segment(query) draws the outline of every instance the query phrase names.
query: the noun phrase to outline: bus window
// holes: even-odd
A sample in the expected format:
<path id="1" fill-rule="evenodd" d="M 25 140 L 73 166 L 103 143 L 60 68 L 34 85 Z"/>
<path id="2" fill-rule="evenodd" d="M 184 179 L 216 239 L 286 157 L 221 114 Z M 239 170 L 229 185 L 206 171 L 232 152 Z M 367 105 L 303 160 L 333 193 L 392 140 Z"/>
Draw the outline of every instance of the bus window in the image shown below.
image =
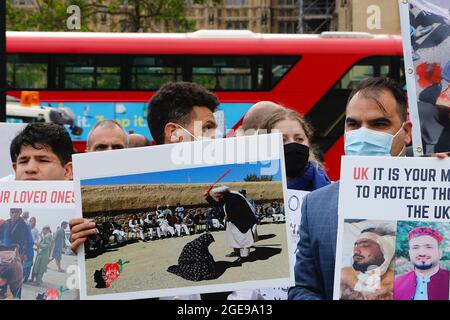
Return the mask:
<path id="1" fill-rule="evenodd" d="M 338 83 L 336 86 L 336 89 L 347 89 L 351 90 L 355 89 L 362 80 L 369 78 L 374 77 L 375 72 L 374 71 L 374 66 L 370 65 L 357 65 L 352 67 Z"/>
<path id="2" fill-rule="evenodd" d="M 384 77 L 390 77 L 398 80 L 400 78 L 399 69 L 392 67 L 392 62 L 390 57 L 373 57 L 364 60 L 355 65 L 339 80 L 335 86 L 335 89 L 353 90 L 358 86 L 361 81 L 368 78 L 381 76 Z"/>
<path id="3" fill-rule="evenodd" d="M 110 56 L 106 55 L 104 56 L 100 56 L 95 59 L 95 88 L 102 89 L 121 89 L 121 62 L 119 56 Z"/>
<path id="4" fill-rule="evenodd" d="M 383 77 L 389 77 L 390 73 L 390 70 L 389 65 L 384 65 L 380 66 L 380 76 Z"/>
<path id="5" fill-rule="evenodd" d="M 168 57 L 161 57 L 148 56 L 144 57 L 132 57 L 130 65 L 131 87 L 133 89 L 144 89 L 157 90 L 165 83 L 171 81 L 182 81 L 182 71 L 181 66 L 176 63 L 175 59 Z"/>
<path id="6" fill-rule="evenodd" d="M 59 89 L 120 89 L 120 72 L 121 68 L 119 58 L 112 56 L 97 56 L 96 58 L 89 56 L 84 56 L 67 55 L 63 56 L 57 56 L 55 60 L 56 66 L 56 87 Z"/>
<path id="7" fill-rule="evenodd" d="M 96 88 L 103 89 L 119 89 L 120 87 L 120 68 L 118 67 L 97 67 L 96 70 L 96 77 L 97 75 L 96 82 Z"/>
<path id="8" fill-rule="evenodd" d="M 48 85 L 48 77 L 47 73 L 48 69 L 48 57 L 45 55 L 26 55 L 10 54 L 7 58 L 7 79 L 8 87 L 12 89 L 20 88 L 21 89 L 45 89 Z"/>
<path id="9" fill-rule="evenodd" d="M 377 56 L 363 59 L 351 67 L 319 101 L 308 113 L 306 116 L 311 122 L 315 129 L 315 136 L 313 142 L 317 144 L 322 152 L 326 152 L 342 135 L 344 131 L 345 115 L 345 109 L 350 92 L 357 87 L 361 81 L 371 77 L 382 76 L 389 77 L 399 82 L 403 85 L 405 81 L 403 67 L 403 63 L 400 57 L 388 56 Z"/>
<path id="10" fill-rule="evenodd" d="M 271 60 L 271 68 L 272 74 L 271 83 L 271 87 L 274 88 L 275 86 L 289 71 L 297 62 L 300 58 L 297 56 L 273 56 Z"/>
<path id="11" fill-rule="evenodd" d="M 201 85 L 208 89 L 213 90 L 252 90 L 252 84 L 251 59 L 247 57 L 238 56 L 217 57 L 205 56 L 203 57 L 195 57 L 192 62 L 192 81 Z"/>
<path id="12" fill-rule="evenodd" d="M 256 79 L 254 77 L 254 81 L 256 81 L 256 85 L 253 86 L 259 90 L 263 90 L 265 86 L 265 81 L 264 83 L 265 78 L 264 74 L 265 74 L 264 70 L 264 66 L 262 63 L 258 63 L 257 67 L 256 65 L 257 72 Z"/>

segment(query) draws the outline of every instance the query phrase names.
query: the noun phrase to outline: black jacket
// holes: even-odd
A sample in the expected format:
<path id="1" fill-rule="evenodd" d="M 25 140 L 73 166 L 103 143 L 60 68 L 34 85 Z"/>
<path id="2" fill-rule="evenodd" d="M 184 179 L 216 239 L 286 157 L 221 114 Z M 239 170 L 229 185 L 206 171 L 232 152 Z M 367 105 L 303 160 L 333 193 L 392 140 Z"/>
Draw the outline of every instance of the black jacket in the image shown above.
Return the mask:
<path id="1" fill-rule="evenodd" d="M 206 198 L 206 200 L 210 205 L 218 207 L 222 206 L 225 213 L 227 217 L 227 221 L 231 222 L 238 228 L 240 232 L 245 233 L 250 229 L 256 224 L 256 218 L 250 203 L 246 200 L 244 196 L 236 192 L 231 191 L 226 193 L 224 198 L 220 201 L 215 201 L 209 194 Z"/>

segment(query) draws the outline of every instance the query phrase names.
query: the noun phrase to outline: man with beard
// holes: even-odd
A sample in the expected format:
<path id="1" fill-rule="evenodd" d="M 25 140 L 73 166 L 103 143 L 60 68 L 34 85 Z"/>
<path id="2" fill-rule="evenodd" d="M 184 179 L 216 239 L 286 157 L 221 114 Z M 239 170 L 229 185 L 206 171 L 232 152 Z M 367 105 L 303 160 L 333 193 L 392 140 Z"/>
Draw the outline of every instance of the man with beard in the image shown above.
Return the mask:
<path id="1" fill-rule="evenodd" d="M 33 245 L 34 245 L 30 227 L 28 225 L 21 217 L 22 212 L 22 208 L 10 208 L 10 219 L 8 219 L 6 223 L 2 241 L 5 246 L 11 246 L 15 245 L 19 246 L 19 253 L 21 257 L 23 266 L 23 279 L 25 283 L 28 280 L 31 270 L 33 263 L 34 252 Z"/>
<path id="2" fill-rule="evenodd" d="M 215 195 L 217 202 L 207 191 L 204 195 L 207 202 L 211 205 L 217 207 L 222 207 L 225 213 L 225 217 L 227 238 L 229 246 L 233 248 L 233 252 L 227 255 L 227 257 L 238 257 L 237 262 L 242 262 L 248 258 L 249 254 L 249 249 L 254 243 L 254 239 L 253 228 L 256 223 L 256 218 L 252 207 L 242 194 L 232 191 L 226 186 L 220 186 L 211 190 Z"/>
<path id="3" fill-rule="evenodd" d="M 414 266 L 414 270 L 396 277 L 394 287 L 394 300 L 449 300 L 449 271 L 440 267 L 439 262 L 442 256 L 442 250 L 438 246 L 444 239 L 437 230 L 427 227 L 417 227 L 410 231 L 409 236 L 409 254 L 411 262 Z"/>
<path id="4" fill-rule="evenodd" d="M 353 263 L 352 267 L 344 267 L 341 271 L 341 299 L 346 300 L 379 300 L 392 299 L 392 293 L 394 278 L 394 272 L 390 267 L 395 251 L 395 238 L 379 229 L 371 228 L 362 231 L 355 242 L 353 252 Z"/>

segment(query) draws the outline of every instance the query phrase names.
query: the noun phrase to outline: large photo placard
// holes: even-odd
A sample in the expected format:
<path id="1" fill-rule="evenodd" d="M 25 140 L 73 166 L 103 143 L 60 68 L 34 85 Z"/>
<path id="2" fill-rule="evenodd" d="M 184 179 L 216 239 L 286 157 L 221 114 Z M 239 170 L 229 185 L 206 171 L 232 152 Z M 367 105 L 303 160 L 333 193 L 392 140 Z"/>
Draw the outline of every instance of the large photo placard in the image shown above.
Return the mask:
<path id="1" fill-rule="evenodd" d="M 450 1 L 444 0 L 411 0 L 407 1 L 399 0 L 405 66 L 410 116 L 413 123 L 413 151 L 415 156 L 426 154 L 450 151 Z"/>
<path id="2" fill-rule="evenodd" d="M 306 191 L 302 191 L 298 190 L 288 189 L 287 192 L 287 204 L 286 211 L 290 218 L 289 231 L 290 240 L 291 246 L 289 255 L 293 257 L 293 268 L 295 265 L 295 259 L 297 252 L 297 247 L 300 240 L 300 238 L 301 206 L 302 208 L 303 198 L 310 192 Z M 278 287 L 274 288 L 260 289 L 259 292 L 261 296 L 264 300 L 287 300 L 289 287 Z"/>
<path id="3" fill-rule="evenodd" d="M 212 140 L 79 155 L 74 156 L 75 185 L 78 213 L 96 223 L 98 232 L 96 236 L 89 238 L 79 253 L 81 276 L 80 293 L 82 299 L 130 299 L 150 297 L 158 297 L 286 286 L 293 285 L 292 259 L 288 236 L 289 216 L 284 217 L 286 184 L 284 172 L 284 161 L 280 134 L 254 136 Z M 260 213 L 270 207 L 280 215 L 269 223 L 257 224 Z M 107 163 L 107 166 L 94 166 L 93 163 Z"/>
<path id="4" fill-rule="evenodd" d="M 67 222 L 74 217 L 74 208 L 75 202 L 72 182 L 47 182 L 35 181 L 31 183 L 23 181 L 12 181 L 10 182 L 0 182 L 0 299 L 45 300 L 71 300 L 79 298 L 78 285 L 78 272 L 77 257 L 70 249 L 70 233 Z"/>
<path id="5" fill-rule="evenodd" d="M 334 292 L 334 299 L 353 300 L 449 300 L 450 250 L 450 159 L 420 158 L 347 157 L 343 157 L 341 176 L 338 213 L 339 217 Z"/>

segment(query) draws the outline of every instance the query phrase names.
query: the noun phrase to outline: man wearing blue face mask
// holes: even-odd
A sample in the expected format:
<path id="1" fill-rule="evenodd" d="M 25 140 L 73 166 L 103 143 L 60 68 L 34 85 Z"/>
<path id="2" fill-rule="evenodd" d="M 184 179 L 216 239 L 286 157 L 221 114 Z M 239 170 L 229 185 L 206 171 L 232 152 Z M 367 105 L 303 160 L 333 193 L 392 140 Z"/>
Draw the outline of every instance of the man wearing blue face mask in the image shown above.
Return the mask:
<path id="1" fill-rule="evenodd" d="M 407 144 L 411 143 L 411 131 L 412 125 L 410 121 L 406 119 L 406 99 L 402 90 L 393 81 L 385 79 L 375 78 L 362 83 L 359 90 L 355 92 L 350 96 L 346 111 L 345 132 L 345 154 L 351 156 L 355 155 L 362 156 L 404 156 Z"/>
<path id="2" fill-rule="evenodd" d="M 404 156 L 406 147 L 411 141 L 411 132 L 412 124 L 406 117 L 407 102 L 401 86 L 392 80 L 384 78 L 373 78 L 362 82 L 349 98 L 346 109 L 345 130 L 345 154 L 357 156 Z M 297 250 L 295 269 L 295 287 L 289 289 L 289 300 L 319 300 L 324 299 L 331 300 L 333 295 L 336 243 L 337 236 L 339 183 L 335 183 L 308 194 L 303 200 L 300 233 L 300 239 Z"/>

